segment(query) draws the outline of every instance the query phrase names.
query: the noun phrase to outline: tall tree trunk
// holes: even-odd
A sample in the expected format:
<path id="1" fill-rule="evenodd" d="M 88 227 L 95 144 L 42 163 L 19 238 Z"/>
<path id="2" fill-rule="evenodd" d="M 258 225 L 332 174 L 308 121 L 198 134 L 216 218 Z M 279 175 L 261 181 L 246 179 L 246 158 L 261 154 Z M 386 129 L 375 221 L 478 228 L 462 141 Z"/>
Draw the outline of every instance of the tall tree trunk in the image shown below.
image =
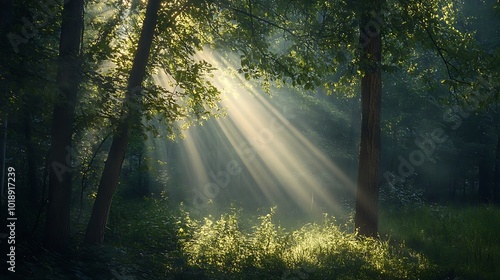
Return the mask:
<path id="1" fill-rule="evenodd" d="M 83 24 L 83 0 L 69 0 L 64 2 L 64 7 L 62 13 L 62 19 L 59 52 L 57 83 L 61 101 L 54 106 L 52 118 L 50 167 L 49 178 L 49 190 L 48 197 L 49 201 L 47 213 L 44 243 L 46 247 L 58 251 L 62 251 L 66 249 L 69 241 L 70 231 L 71 172 L 70 166 L 71 162 L 70 153 L 73 128 L 73 120 L 80 77 L 80 61 L 79 54 Z"/>
<path id="2" fill-rule="evenodd" d="M 500 192 L 500 135 L 499 135 L 497 140 L 497 144 L 495 157 L 495 161 L 494 188 L 494 198 L 497 203 L 499 203 L 500 201 L 500 196 L 499 198 Z"/>
<path id="3" fill-rule="evenodd" d="M 7 32 L 10 27 L 12 21 L 13 9 L 13 0 L 0 0 L 0 16 L 1 14 L 0 23 L 0 30 L 5 34 L 1 34 L 3 35 L 7 34 Z M 6 40 L 7 39 L 3 36 L 2 35 L 2 40 Z"/>
<path id="4" fill-rule="evenodd" d="M 3 214 L 6 210 L 2 203 L 2 199 L 6 183 L 5 176 L 6 171 L 5 166 L 7 139 L 7 133 L 8 119 L 7 108 L 3 108 L 4 103 L 0 107 L 0 113 L 4 113 L 1 117 L 2 123 L 2 134 L 0 149 L 0 168 L 1 166 L 0 175 L 0 217 L 2 229 L 1 232 L 5 229 L 4 215 Z M 11 28 L 12 23 L 13 5 L 13 0 L 0 0 L 0 37 L 5 41 L 0 41 L 0 47 L 4 48 L 5 46 L 9 44 L 6 36 L 9 32 Z M 0 90 L 3 92 L 0 94 L 5 94 L 9 91 L 9 87 L 7 81 L 3 80 L 0 84 Z"/>
<path id="5" fill-rule="evenodd" d="M 356 201 L 355 227 L 360 235 L 372 237 L 376 237 L 378 230 L 378 203 L 380 176 L 379 172 L 380 162 L 380 150 L 381 146 L 380 139 L 381 81 L 381 72 L 380 68 L 382 45 L 380 30 L 380 24 L 374 25 L 376 21 L 371 15 L 372 12 L 378 13 L 381 9 L 381 4 L 377 1 L 365 1 L 366 5 L 361 10 L 360 33 L 361 57 L 360 63 L 363 74 L 361 82 L 361 136 Z"/>
<path id="6" fill-rule="evenodd" d="M 7 141 L 8 121 L 7 114 L 5 114 L 5 115 L 2 119 L 2 129 L 0 149 L 0 178 L 1 180 L 0 185 L 0 217 L 4 222 L 3 218 L 4 208 L 2 208 L 1 207 L 3 207 L 2 200 L 4 192 L 6 179 L 5 181 L 6 165 L 6 153 Z M 4 225 L 3 221 L 0 225 L 4 226 Z"/>
<path id="7" fill-rule="evenodd" d="M 25 128 L 24 132 L 25 132 L 26 159 L 28 170 L 27 169 L 28 175 L 27 173 L 29 188 L 29 198 L 32 209 L 36 209 L 38 207 L 39 197 L 38 179 L 37 172 L 37 167 L 38 167 L 36 154 L 32 136 L 33 136 L 33 132 L 31 115 L 28 111 L 25 115 L 24 120 Z"/>
<path id="8" fill-rule="evenodd" d="M 96 199 L 93 208 L 90 220 L 86 230 L 85 241 L 86 244 L 101 244 L 104 239 L 104 234 L 113 195 L 119 180 L 122 164 L 124 159 L 129 136 L 129 125 L 134 122 L 140 121 L 140 114 L 137 109 L 137 106 L 131 106 L 130 111 L 125 113 L 113 138 L 112 144 L 108 155 L 100 182 Z M 129 78 L 127 90 L 126 98 L 130 103 L 139 98 L 135 95 L 140 88 L 146 71 L 146 67 L 151 47 L 159 9 L 161 0 L 149 0 L 147 6 L 146 13 L 138 45 Z M 124 107 L 128 105 L 124 104 Z"/>

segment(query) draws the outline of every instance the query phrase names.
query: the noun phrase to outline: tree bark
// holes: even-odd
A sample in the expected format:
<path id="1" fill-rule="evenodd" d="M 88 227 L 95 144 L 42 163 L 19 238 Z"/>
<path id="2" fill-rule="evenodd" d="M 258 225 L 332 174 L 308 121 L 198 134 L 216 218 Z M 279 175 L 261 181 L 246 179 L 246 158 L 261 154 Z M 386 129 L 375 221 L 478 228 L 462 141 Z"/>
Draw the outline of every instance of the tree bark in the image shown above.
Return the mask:
<path id="1" fill-rule="evenodd" d="M 51 147 L 49 181 L 48 206 L 45 231 L 44 243 L 47 248 L 59 251 L 65 251 L 69 242 L 70 230 L 71 171 L 71 149 L 73 126 L 73 120 L 78 90 L 80 65 L 79 54 L 83 24 L 83 0 L 69 0 L 64 3 L 62 16 L 57 79 L 57 84 L 61 101 L 56 104 L 53 110 L 51 137 Z"/>
<path id="2" fill-rule="evenodd" d="M 6 179 L 5 181 L 6 167 L 6 152 L 7 142 L 8 120 L 7 115 L 5 112 L 5 116 L 2 119 L 2 129 L 0 149 L 0 180 L 1 178 L 0 187 L 0 207 L 4 207 L 2 203 Z M 4 208 L 0 208 L 0 217 L 3 221 L 3 219 Z M 4 221 L 0 225 L 4 226 Z"/>
<path id="3" fill-rule="evenodd" d="M 125 156 L 129 135 L 129 124 L 140 121 L 140 113 L 137 106 L 130 106 L 129 111 L 124 113 L 123 117 L 113 138 L 112 144 L 108 155 L 100 182 L 96 199 L 93 208 L 90 220 L 86 230 L 85 241 L 86 244 L 99 244 L 103 243 L 105 230 L 113 195 L 119 180 L 122 164 Z M 139 96 L 136 96 L 139 91 L 146 71 L 146 67 L 153 39 L 161 0 L 149 0 L 147 5 L 145 18 L 129 78 L 127 90 L 126 99 L 134 105 L 134 100 L 139 100 Z M 128 105 L 124 103 L 124 108 Z"/>
<path id="4" fill-rule="evenodd" d="M 24 125 L 26 153 L 26 159 L 28 170 L 27 169 L 28 175 L 27 173 L 29 188 L 29 192 L 30 206 L 34 209 L 38 208 L 39 198 L 39 192 L 37 170 L 38 165 L 37 162 L 36 150 L 33 141 L 33 132 L 31 116 L 30 112 L 26 112 L 24 119 Z"/>
<path id="5" fill-rule="evenodd" d="M 3 108 L 3 103 L 0 107 L 0 113 L 3 113 L 2 117 L 2 135 L 0 149 L 0 168 L 1 166 L 0 175 L 0 218 L 3 221 L 3 217 L 4 208 L 2 203 L 2 199 L 5 183 L 5 162 L 7 139 L 7 127 L 8 119 L 7 108 Z M 3 40 L 7 41 L 6 35 L 8 34 L 11 28 L 12 23 L 13 7 L 13 0 L 0 0 L 0 35 Z M 3 81 L 0 85 L 1 85 L 2 94 L 7 94 L 9 89 L 7 81 Z M 7 43 L 0 42 L 0 47 L 4 48 L 3 47 L 7 45 Z M 1 222 L 0 225 L 4 226 L 4 222 Z"/>
<path id="6" fill-rule="evenodd" d="M 0 0 L 0 13 L 1 17 L 0 22 L 0 30 L 3 32 L 8 30 L 10 27 L 12 21 L 13 9 L 13 0 Z M 6 38 L 2 36 L 2 39 L 5 40 Z"/>
<path id="7" fill-rule="evenodd" d="M 381 145 L 380 138 L 381 84 L 381 69 L 380 71 L 382 44 L 379 23 L 377 30 L 372 29 L 374 20 L 370 15 L 371 12 L 379 12 L 381 8 L 381 4 L 377 1 L 367 1 L 366 5 L 361 10 L 362 15 L 360 23 L 361 67 L 363 74 L 361 81 L 361 136 L 356 201 L 355 227 L 360 235 L 371 237 L 376 237 L 378 230 L 378 204 L 380 177 L 380 151 Z"/>
<path id="8" fill-rule="evenodd" d="M 494 189 L 494 198 L 497 203 L 499 203 L 500 201 L 500 196 L 499 198 L 500 192 L 500 136 L 498 136 L 497 143 L 495 158 L 495 162 Z"/>

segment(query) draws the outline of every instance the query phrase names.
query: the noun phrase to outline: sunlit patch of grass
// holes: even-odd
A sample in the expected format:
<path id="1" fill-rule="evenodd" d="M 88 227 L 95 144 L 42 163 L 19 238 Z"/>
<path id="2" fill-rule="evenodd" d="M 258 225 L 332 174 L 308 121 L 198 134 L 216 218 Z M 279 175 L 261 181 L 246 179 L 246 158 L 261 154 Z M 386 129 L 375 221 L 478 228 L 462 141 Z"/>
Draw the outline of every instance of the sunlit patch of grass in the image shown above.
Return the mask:
<path id="1" fill-rule="evenodd" d="M 234 209 L 228 214 L 223 214 L 218 220 L 210 216 L 201 221 L 193 221 L 186 212 L 182 222 L 189 226 L 180 228 L 182 249 L 187 259 L 187 264 L 192 268 L 202 271 L 205 276 L 211 279 L 430 279 L 431 274 L 435 276 L 435 268 L 424 256 L 401 245 L 393 246 L 388 242 L 369 238 L 363 238 L 347 231 L 332 219 L 325 216 L 323 223 L 306 224 L 298 230 L 288 231 L 273 223 L 274 208 L 269 214 L 261 216 L 258 223 L 249 230 L 244 230 L 238 223 L 240 213 Z"/>

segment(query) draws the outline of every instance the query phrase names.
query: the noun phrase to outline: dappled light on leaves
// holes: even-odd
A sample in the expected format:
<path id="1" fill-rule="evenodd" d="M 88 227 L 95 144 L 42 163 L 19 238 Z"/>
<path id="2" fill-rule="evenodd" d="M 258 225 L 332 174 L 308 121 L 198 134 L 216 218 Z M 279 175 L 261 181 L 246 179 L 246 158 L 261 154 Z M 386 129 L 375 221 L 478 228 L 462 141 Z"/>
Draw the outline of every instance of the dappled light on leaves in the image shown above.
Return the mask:
<path id="1" fill-rule="evenodd" d="M 435 272 L 435 267 L 421 254 L 407 248 L 402 244 L 389 246 L 389 242 L 360 237 L 353 233 L 348 233 L 335 219 L 325 216 L 322 222 L 305 225 L 298 230 L 287 230 L 276 224 L 274 220 L 275 209 L 271 208 L 270 213 L 259 216 L 251 227 L 241 223 L 241 212 L 233 208 L 230 212 L 217 217 L 209 216 L 200 221 L 192 219 L 188 213 L 184 213 L 183 222 L 186 226 L 180 229 L 181 245 L 186 255 L 188 265 L 194 269 L 203 270 L 205 274 L 216 279 L 223 277 L 239 277 L 236 275 L 245 275 L 247 279 L 255 279 L 263 273 L 271 277 L 266 279 L 329 279 L 334 276 L 338 279 L 427 279 L 426 275 Z"/>

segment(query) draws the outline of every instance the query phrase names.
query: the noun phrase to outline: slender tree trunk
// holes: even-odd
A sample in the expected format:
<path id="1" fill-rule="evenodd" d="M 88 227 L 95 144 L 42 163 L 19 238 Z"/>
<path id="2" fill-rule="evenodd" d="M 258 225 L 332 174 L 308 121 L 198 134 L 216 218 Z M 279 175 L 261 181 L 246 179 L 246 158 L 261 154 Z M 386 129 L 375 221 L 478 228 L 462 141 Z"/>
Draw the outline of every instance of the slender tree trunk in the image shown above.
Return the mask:
<path id="1" fill-rule="evenodd" d="M 25 125 L 25 132 L 26 160 L 28 169 L 27 177 L 28 177 L 30 206 L 34 209 L 38 208 L 39 196 L 38 179 L 37 172 L 37 168 L 38 164 L 36 159 L 38 158 L 35 154 L 35 146 L 32 139 L 33 133 L 31 114 L 27 112 L 24 119 Z"/>
<path id="2" fill-rule="evenodd" d="M 380 68 L 382 44 L 380 30 L 380 23 L 376 29 L 375 22 L 370 13 L 380 11 L 381 7 L 379 1 L 366 1 L 366 6 L 362 8 L 362 13 L 360 25 L 361 63 L 361 69 L 363 72 L 361 83 L 361 135 L 357 189 L 356 202 L 355 227 L 361 235 L 372 237 L 376 237 L 378 230 L 378 202 L 380 178 L 379 170 L 380 164 L 380 151 L 381 147 L 380 138 L 381 82 L 381 72 Z"/>
<path id="3" fill-rule="evenodd" d="M 64 2 L 64 7 L 62 13 L 62 18 L 57 79 L 57 84 L 61 101 L 56 104 L 53 110 L 51 137 L 51 147 L 48 197 L 49 201 L 47 213 L 44 242 L 46 247 L 58 251 L 62 251 L 66 249 L 69 241 L 70 231 L 71 172 L 71 160 L 70 155 L 73 126 L 73 120 L 80 77 L 80 63 L 79 54 L 81 42 L 81 34 L 83 26 L 83 0 L 69 0 Z"/>
<path id="4" fill-rule="evenodd" d="M 494 198 L 497 203 L 499 203 L 500 201 L 500 196 L 499 198 L 500 192 L 500 136 L 498 136 L 497 143 L 495 158 L 495 162 L 494 189 Z"/>
<path id="5" fill-rule="evenodd" d="M 5 172 L 6 174 L 5 166 L 7 138 L 7 131 L 8 119 L 7 108 L 3 108 L 3 103 L 0 106 L 1 113 L 3 113 L 2 118 L 2 134 L 0 149 L 0 180 L 1 178 L 0 187 L 0 221 L 1 219 L 0 225 L 2 228 L 0 232 L 3 232 L 5 229 L 4 215 L 3 214 L 6 210 L 2 203 L 2 197 L 4 192 L 5 186 Z M 8 44 L 6 35 L 8 34 L 11 28 L 12 23 L 13 7 L 13 0 L 0 0 L 0 36 L 4 42 L 0 41 L 0 46 L 4 47 Z M 7 94 L 9 87 L 7 82 L 3 81 L 1 84 L 0 82 L 2 94 Z"/>
<path id="6" fill-rule="evenodd" d="M 119 180 L 122 164 L 125 156 L 129 135 L 129 125 L 134 122 L 140 121 L 140 114 L 136 106 L 131 106 L 130 111 L 125 113 L 119 125 L 116 133 L 113 137 L 112 143 L 100 182 L 96 199 L 93 208 L 90 220 L 86 230 L 85 241 L 86 244 L 101 244 L 104 239 L 104 234 L 113 195 Z M 129 78 L 127 92 L 127 101 L 132 102 L 139 99 L 136 95 L 141 86 L 145 73 L 152 42 L 161 0 L 149 0 L 147 6 L 146 13 L 141 34 Z"/>
<path id="7" fill-rule="evenodd" d="M 0 207 L 4 206 L 3 205 L 2 202 L 2 198 L 4 193 L 5 185 L 6 179 L 5 181 L 6 165 L 6 153 L 7 141 L 8 121 L 7 114 L 5 114 L 5 115 L 2 119 L 2 133 L 0 149 L 0 180 L 1 178 L 0 187 Z M 3 209 L 5 208 L 0 208 L 0 218 L 3 218 Z M 5 225 L 2 222 L 1 225 Z"/>
<path id="8" fill-rule="evenodd" d="M 0 23 L 0 30 L 3 32 L 8 30 L 10 27 L 12 21 L 13 9 L 13 0 L 0 0 L 0 16 L 1 14 Z M 6 38 L 2 36 L 2 40 L 6 40 Z"/>

